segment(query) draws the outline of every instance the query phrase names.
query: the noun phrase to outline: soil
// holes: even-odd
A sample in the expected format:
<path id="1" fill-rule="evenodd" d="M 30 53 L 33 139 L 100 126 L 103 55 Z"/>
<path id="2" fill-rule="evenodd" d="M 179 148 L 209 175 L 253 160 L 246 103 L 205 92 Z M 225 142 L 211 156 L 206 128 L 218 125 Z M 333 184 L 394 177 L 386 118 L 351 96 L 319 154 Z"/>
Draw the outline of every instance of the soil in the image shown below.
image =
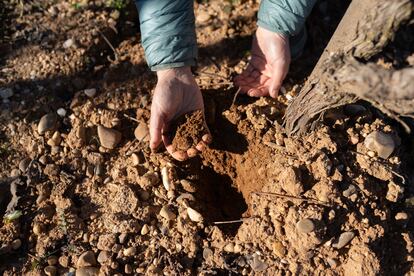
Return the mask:
<path id="1" fill-rule="evenodd" d="M 5 10 L 8 24 L 2 42 L 0 81 L 2 94 L 0 118 L 0 275 L 87 275 L 257 275 L 410 275 L 414 273 L 413 244 L 414 178 L 412 174 L 413 139 L 398 124 L 365 102 L 329 111 L 314 131 L 302 137 L 287 137 L 281 124 L 286 106 L 297 93 L 322 51 L 346 7 L 345 1 L 319 1 L 309 19 L 309 41 L 303 56 L 291 66 L 291 71 L 277 99 L 238 96 L 233 104 L 236 91 L 230 80 L 246 66 L 259 3 L 255 1 L 209 1 L 195 4 L 197 33 L 200 50 L 196 79 L 204 95 L 207 123 L 213 137 L 211 145 L 197 157 L 177 163 L 165 152 L 152 153 L 147 140 L 135 140 L 134 131 L 138 124 L 149 122 L 151 95 L 157 78 L 146 66 L 137 25 L 134 4 L 122 5 L 123 1 L 86 2 L 40 1 L 8 6 Z M 394 138 L 395 148 L 390 157 L 383 159 L 365 147 L 365 137 L 377 130 Z M 375 60 L 390 68 L 406 66 L 412 53 L 400 55 L 399 44 L 394 44 Z M 111 150 L 101 146 L 97 131 L 98 125 L 113 129 L 122 134 L 121 140 Z M 48 113 L 58 114 L 52 128 L 41 135 L 37 131 L 40 119 Z M 199 138 L 196 129 L 181 127 L 179 137 Z M 96 95 L 86 95 L 85 89 L 96 88 Z"/>
<path id="2" fill-rule="evenodd" d="M 196 147 L 198 143 L 202 141 L 202 136 L 208 132 L 205 126 L 205 122 L 203 112 L 200 110 L 187 114 L 183 115 L 182 117 L 177 119 L 174 133 L 172 143 L 175 150 L 187 151 L 188 149 Z"/>

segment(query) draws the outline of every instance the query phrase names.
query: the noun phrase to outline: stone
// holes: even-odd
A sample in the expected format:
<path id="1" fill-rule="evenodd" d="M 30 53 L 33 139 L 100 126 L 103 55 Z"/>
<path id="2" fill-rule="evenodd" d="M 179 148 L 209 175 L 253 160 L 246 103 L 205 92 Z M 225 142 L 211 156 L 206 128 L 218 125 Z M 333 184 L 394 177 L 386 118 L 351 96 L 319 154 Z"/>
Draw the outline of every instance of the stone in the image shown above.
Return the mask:
<path id="1" fill-rule="evenodd" d="M 133 153 L 132 152 L 131 159 L 133 166 L 138 166 L 139 164 L 143 164 L 145 161 L 145 159 L 143 155 L 141 154 Z"/>
<path id="2" fill-rule="evenodd" d="M 64 108 L 60 108 L 57 110 L 57 114 L 61 117 L 65 117 L 67 113 L 67 112 Z"/>
<path id="3" fill-rule="evenodd" d="M 110 252 L 106 251 L 100 251 L 99 255 L 98 253 L 97 261 L 101 264 L 103 264 L 108 261 L 111 257 L 111 256 Z"/>
<path id="4" fill-rule="evenodd" d="M 399 221 L 404 220 L 404 221 L 408 220 L 408 214 L 405 212 L 399 212 L 395 215 L 395 219 Z"/>
<path id="5" fill-rule="evenodd" d="M 176 214 L 171 211 L 167 205 L 166 205 L 162 207 L 159 213 L 161 217 L 162 217 L 168 220 L 174 220 L 176 218 Z"/>
<path id="6" fill-rule="evenodd" d="M 386 195 L 386 199 L 391 202 L 397 202 L 403 197 L 404 191 L 404 187 L 398 185 L 392 181 L 388 183 L 388 190 Z"/>
<path id="7" fill-rule="evenodd" d="M 57 268 L 54 266 L 49 266 L 51 265 L 47 266 L 44 269 L 45 274 L 49 276 L 53 276 L 57 274 Z"/>
<path id="8" fill-rule="evenodd" d="M 180 180 L 180 183 L 184 190 L 190 193 L 192 193 L 196 192 L 196 188 L 194 184 L 190 181 L 185 179 L 181 179 L 183 180 Z"/>
<path id="9" fill-rule="evenodd" d="M 49 146 L 59 146 L 61 142 L 61 139 L 62 141 L 61 135 L 59 131 L 55 131 L 51 139 L 48 140 L 47 143 Z"/>
<path id="10" fill-rule="evenodd" d="M 34 234 L 38 236 L 44 233 L 44 228 L 43 224 L 39 223 L 34 223 L 33 227 L 32 229 Z"/>
<path id="11" fill-rule="evenodd" d="M 223 249 L 225 252 L 232 253 L 234 252 L 234 248 L 235 244 L 233 243 L 229 243 L 225 245 Z"/>
<path id="12" fill-rule="evenodd" d="M 133 256 L 135 255 L 137 251 L 135 247 L 131 247 L 124 249 L 123 254 L 128 257 Z"/>
<path id="13" fill-rule="evenodd" d="M 213 251 L 209 248 L 204 248 L 203 251 L 203 256 L 204 260 L 208 261 L 209 260 L 213 257 Z"/>
<path id="14" fill-rule="evenodd" d="M 258 255 L 254 254 L 253 258 L 252 259 L 249 264 L 250 264 L 251 268 L 256 272 L 260 272 L 265 271 L 268 267 L 268 266 L 265 262 L 261 261 Z"/>
<path id="15" fill-rule="evenodd" d="M 94 252 L 92 251 L 87 251 L 80 255 L 77 261 L 76 266 L 77 268 L 90 267 L 96 266 L 97 264 Z"/>
<path id="16" fill-rule="evenodd" d="M 57 115 L 54 113 L 50 113 L 45 115 L 39 120 L 38 127 L 37 129 L 39 134 L 42 135 L 47 132 L 56 130 L 58 124 Z"/>
<path id="17" fill-rule="evenodd" d="M 146 224 L 145 223 L 141 229 L 141 233 L 140 231 L 141 235 L 145 235 L 149 233 L 150 230 L 148 225 Z"/>
<path id="18" fill-rule="evenodd" d="M 311 219 L 306 218 L 299 221 L 298 222 L 296 225 L 296 228 L 299 232 L 304 233 L 309 233 L 314 231 L 315 230 L 315 226 Z"/>
<path id="19" fill-rule="evenodd" d="M 106 148 L 109 149 L 114 149 L 119 143 L 121 141 L 122 135 L 120 132 L 114 129 L 107 128 L 101 125 L 99 125 L 97 129 L 99 140 L 101 145 Z"/>
<path id="20" fill-rule="evenodd" d="M 85 88 L 84 93 L 87 97 L 92 98 L 96 95 L 96 91 L 97 92 L 95 88 L 89 88 L 91 89 L 86 89 Z"/>
<path id="21" fill-rule="evenodd" d="M 132 266 L 130 264 L 126 264 L 124 270 L 125 273 L 128 274 L 132 274 L 133 270 Z"/>
<path id="22" fill-rule="evenodd" d="M 338 242 L 333 244 L 333 247 L 340 249 L 344 247 L 355 237 L 355 233 L 351 231 L 349 231 L 341 234 L 338 240 Z"/>
<path id="23" fill-rule="evenodd" d="M 67 268 L 69 264 L 69 257 L 65 255 L 61 255 L 63 256 L 59 257 L 58 261 L 61 266 L 65 268 Z"/>
<path id="24" fill-rule="evenodd" d="M 378 156 L 384 159 L 387 159 L 393 152 L 395 148 L 395 143 L 393 137 L 389 134 L 384 133 L 379 131 L 375 131 L 367 135 L 367 136 L 364 141 L 364 145 L 368 150 L 373 151 L 378 154 Z"/>
<path id="25" fill-rule="evenodd" d="M 63 48 L 64 48 L 66 49 L 71 47 L 74 46 L 75 42 L 72 38 L 71 39 L 67 39 L 63 44 Z"/>
<path id="26" fill-rule="evenodd" d="M 139 141 L 148 142 L 149 140 L 149 129 L 147 124 L 143 122 L 139 122 L 139 123 L 134 132 L 135 138 Z"/>
<path id="27" fill-rule="evenodd" d="M 356 192 L 356 188 L 352 183 L 347 189 L 342 192 L 344 193 L 342 193 L 344 197 L 349 197 Z"/>
<path id="28" fill-rule="evenodd" d="M 19 163 L 19 170 L 24 173 L 25 173 L 27 169 L 31 162 L 32 161 L 28 158 L 26 158 L 22 159 Z"/>
<path id="29" fill-rule="evenodd" d="M 121 233 L 118 238 L 119 239 L 119 243 L 122 244 L 124 244 L 126 242 L 128 235 L 125 233 Z"/>
<path id="30" fill-rule="evenodd" d="M 203 216 L 197 211 L 190 207 L 187 207 L 187 212 L 188 216 L 190 219 L 191 220 L 195 222 L 202 222 L 203 220 Z"/>
<path id="31" fill-rule="evenodd" d="M 273 244 L 273 252 L 277 257 L 281 258 L 285 257 L 286 253 L 286 249 L 280 241 L 275 241 Z"/>
<path id="32" fill-rule="evenodd" d="M 22 243 L 23 242 L 19 239 L 15 239 L 11 244 L 12 249 L 15 250 L 19 249 L 21 247 Z"/>
<path id="33" fill-rule="evenodd" d="M 52 255 L 53 256 L 49 256 L 47 259 L 47 261 L 48 265 L 53 266 L 57 265 L 58 263 L 58 259 L 57 257 Z"/>
<path id="34" fill-rule="evenodd" d="M 78 268 L 76 271 L 75 275 L 78 276 L 98 276 L 99 274 L 99 269 L 94 267 L 85 267 L 83 268 Z"/>
<path id="35" fill-rule="evenodd" d="M 7 100 L 14 95 L 13 90 L 10 88 L 1 88 L 0 91 L 0 98 L 4 99 L 2 100 Z"/>
<path id="36" fill-rule="evenodd" d="M 297 196 L 298 196 L 305 191 L 301 182 L 301 172 L 298 168 L 294 167 L 289 167 L 284 169 L 279 176 L 279 180 L 282 188 L 290 195 Z"/>

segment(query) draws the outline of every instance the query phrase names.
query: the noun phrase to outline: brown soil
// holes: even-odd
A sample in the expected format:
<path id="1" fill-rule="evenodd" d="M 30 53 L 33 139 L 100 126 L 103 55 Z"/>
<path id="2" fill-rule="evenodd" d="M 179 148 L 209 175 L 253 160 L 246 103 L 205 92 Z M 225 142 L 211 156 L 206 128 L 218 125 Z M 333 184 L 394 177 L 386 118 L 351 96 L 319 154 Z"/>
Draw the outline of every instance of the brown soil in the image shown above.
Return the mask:
<path id="1" fill-rule="evenodd" d="M 295 96 L 305 76 L 311 69 L 344 9 L 343 1 L 319 1 L 309 20 L 309 44 L 303 57 L 295 63 L 278 99 L 240 97 L 232 104 L 235 90 L 228 81 L 246 65 L 258 6 L 257 1 L 210 1 L 196 5 L 197 27 L 200 55 L 196 79 L 202 90 L 205 102 L 207 123 L 214 139 L 211 145 L 200 156 L 184 162 L 176 162 L 166 153 L 151 153 L 147 141 L 138 141 L 133 137 L 137 122 L 149 122 L 151 93 L 157 78 L 146 68 L 139 35 L 131 31 L 137 27 L 133 8 L 123 7 L 118 18 L 114 8 L 98 1 L 70 5 L 67 1 L 41 1 L 10 7 L 10 45 L 1 60 L 0 81 L 2 88 L 11 88 L 14 94 L 6 100 L 1 99 L 0 116 L 0 235 L 0 275 L 42 275 L 55 269 L 57 274 L 91 272 L 107 275 L 376 275 L 409 275 L 414 272 L 413 206 L 412 137 L 406 135 L 396 123 L 365 102 L 360 102 L 355 106 L 331 110 L 313 132 L 301 138 L 287 137 L 280 125 L 289 99 Z M 379 158 L 365 147 L 364 138 L 374 130 L 389 133 L 395 139 L 396 147 L 389 159 Z M 97 133 L 98 124 L 122 132 L 121 142 L 112 151 L 101 147 Z M 39 136 L 36 126 L 43 115 L 54 112 L 63 107 L 67 114 L 58 117 L 59 128 Z M 406 58 L 398 62 L 399 45 L 395 44 L 377 61 L 390 67 L 406 65 Z M 189 218 L 189 207 L 201 214 L 203 220 L 194 221 Z M 61 46 L 70 36 L 78 43 L 69 49 Z M 84 92 L 85 88 L 97 88 L 96 96 L 89 98 Z M 107 37 L 116 51 L 116 56 L 97 30 Z M 81 267 L 89 260 L 91 267 Z"/>
<path id="2" fill-rule="evenodd" d="M 191 148 L 195 148 L 198 143 L 202 140 L 202 136 L 207 133 L 205 125 L 204 117 L 203 112 L 200 110 L 187 114 L 183 115 L 181 118 L 177 119 L 172 144 L 175 150 L 180 150 L 185 151 Z"/>

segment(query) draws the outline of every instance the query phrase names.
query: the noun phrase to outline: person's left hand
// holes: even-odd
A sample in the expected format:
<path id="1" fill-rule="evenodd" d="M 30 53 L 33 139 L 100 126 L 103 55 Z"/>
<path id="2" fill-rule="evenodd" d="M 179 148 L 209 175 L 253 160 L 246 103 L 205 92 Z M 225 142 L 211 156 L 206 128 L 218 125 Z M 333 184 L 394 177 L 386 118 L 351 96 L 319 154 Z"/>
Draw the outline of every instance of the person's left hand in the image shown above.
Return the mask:
<path id="1" fill-rule="evenodd" d="M 258 27 L 252 44 L 251 59 L 247 68 L 239 75 L 234 80 L 235 85 L 239 87 L 241 93 L 254 97 L 270 96 L 274 98 L 277 96 L 284 79 L 287 75 L 291 59 L 289 43 L 289 38 L 284 35 L 272 32 L 263 28 Z"/>

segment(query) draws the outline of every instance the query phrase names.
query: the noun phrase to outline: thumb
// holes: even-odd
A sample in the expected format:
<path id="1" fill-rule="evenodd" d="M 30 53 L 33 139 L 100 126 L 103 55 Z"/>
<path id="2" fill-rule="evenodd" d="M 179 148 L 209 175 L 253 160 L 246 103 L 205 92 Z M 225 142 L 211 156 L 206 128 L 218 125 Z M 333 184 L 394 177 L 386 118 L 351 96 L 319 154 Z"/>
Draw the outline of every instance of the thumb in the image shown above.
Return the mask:
<path id="1" fill-rule="evenodd" d="M 280 64 L 274 68 L 271 78 L 269 90 L 269 93 L 272 98 L 276 98 L 282 85 L 284 79 L 287 73 L 287 69 L 288 70 L 284 64 Z"/>
<path id="2" fill-rule="evenodd" d="M 157 112 L 151 112 L 150 123 L 150 147 L 151 149 L 155 149 L 158 147 L 162 140 L 162 130 L 164 126 L 165 122 L 164 116 L 163 116 Z"/>

